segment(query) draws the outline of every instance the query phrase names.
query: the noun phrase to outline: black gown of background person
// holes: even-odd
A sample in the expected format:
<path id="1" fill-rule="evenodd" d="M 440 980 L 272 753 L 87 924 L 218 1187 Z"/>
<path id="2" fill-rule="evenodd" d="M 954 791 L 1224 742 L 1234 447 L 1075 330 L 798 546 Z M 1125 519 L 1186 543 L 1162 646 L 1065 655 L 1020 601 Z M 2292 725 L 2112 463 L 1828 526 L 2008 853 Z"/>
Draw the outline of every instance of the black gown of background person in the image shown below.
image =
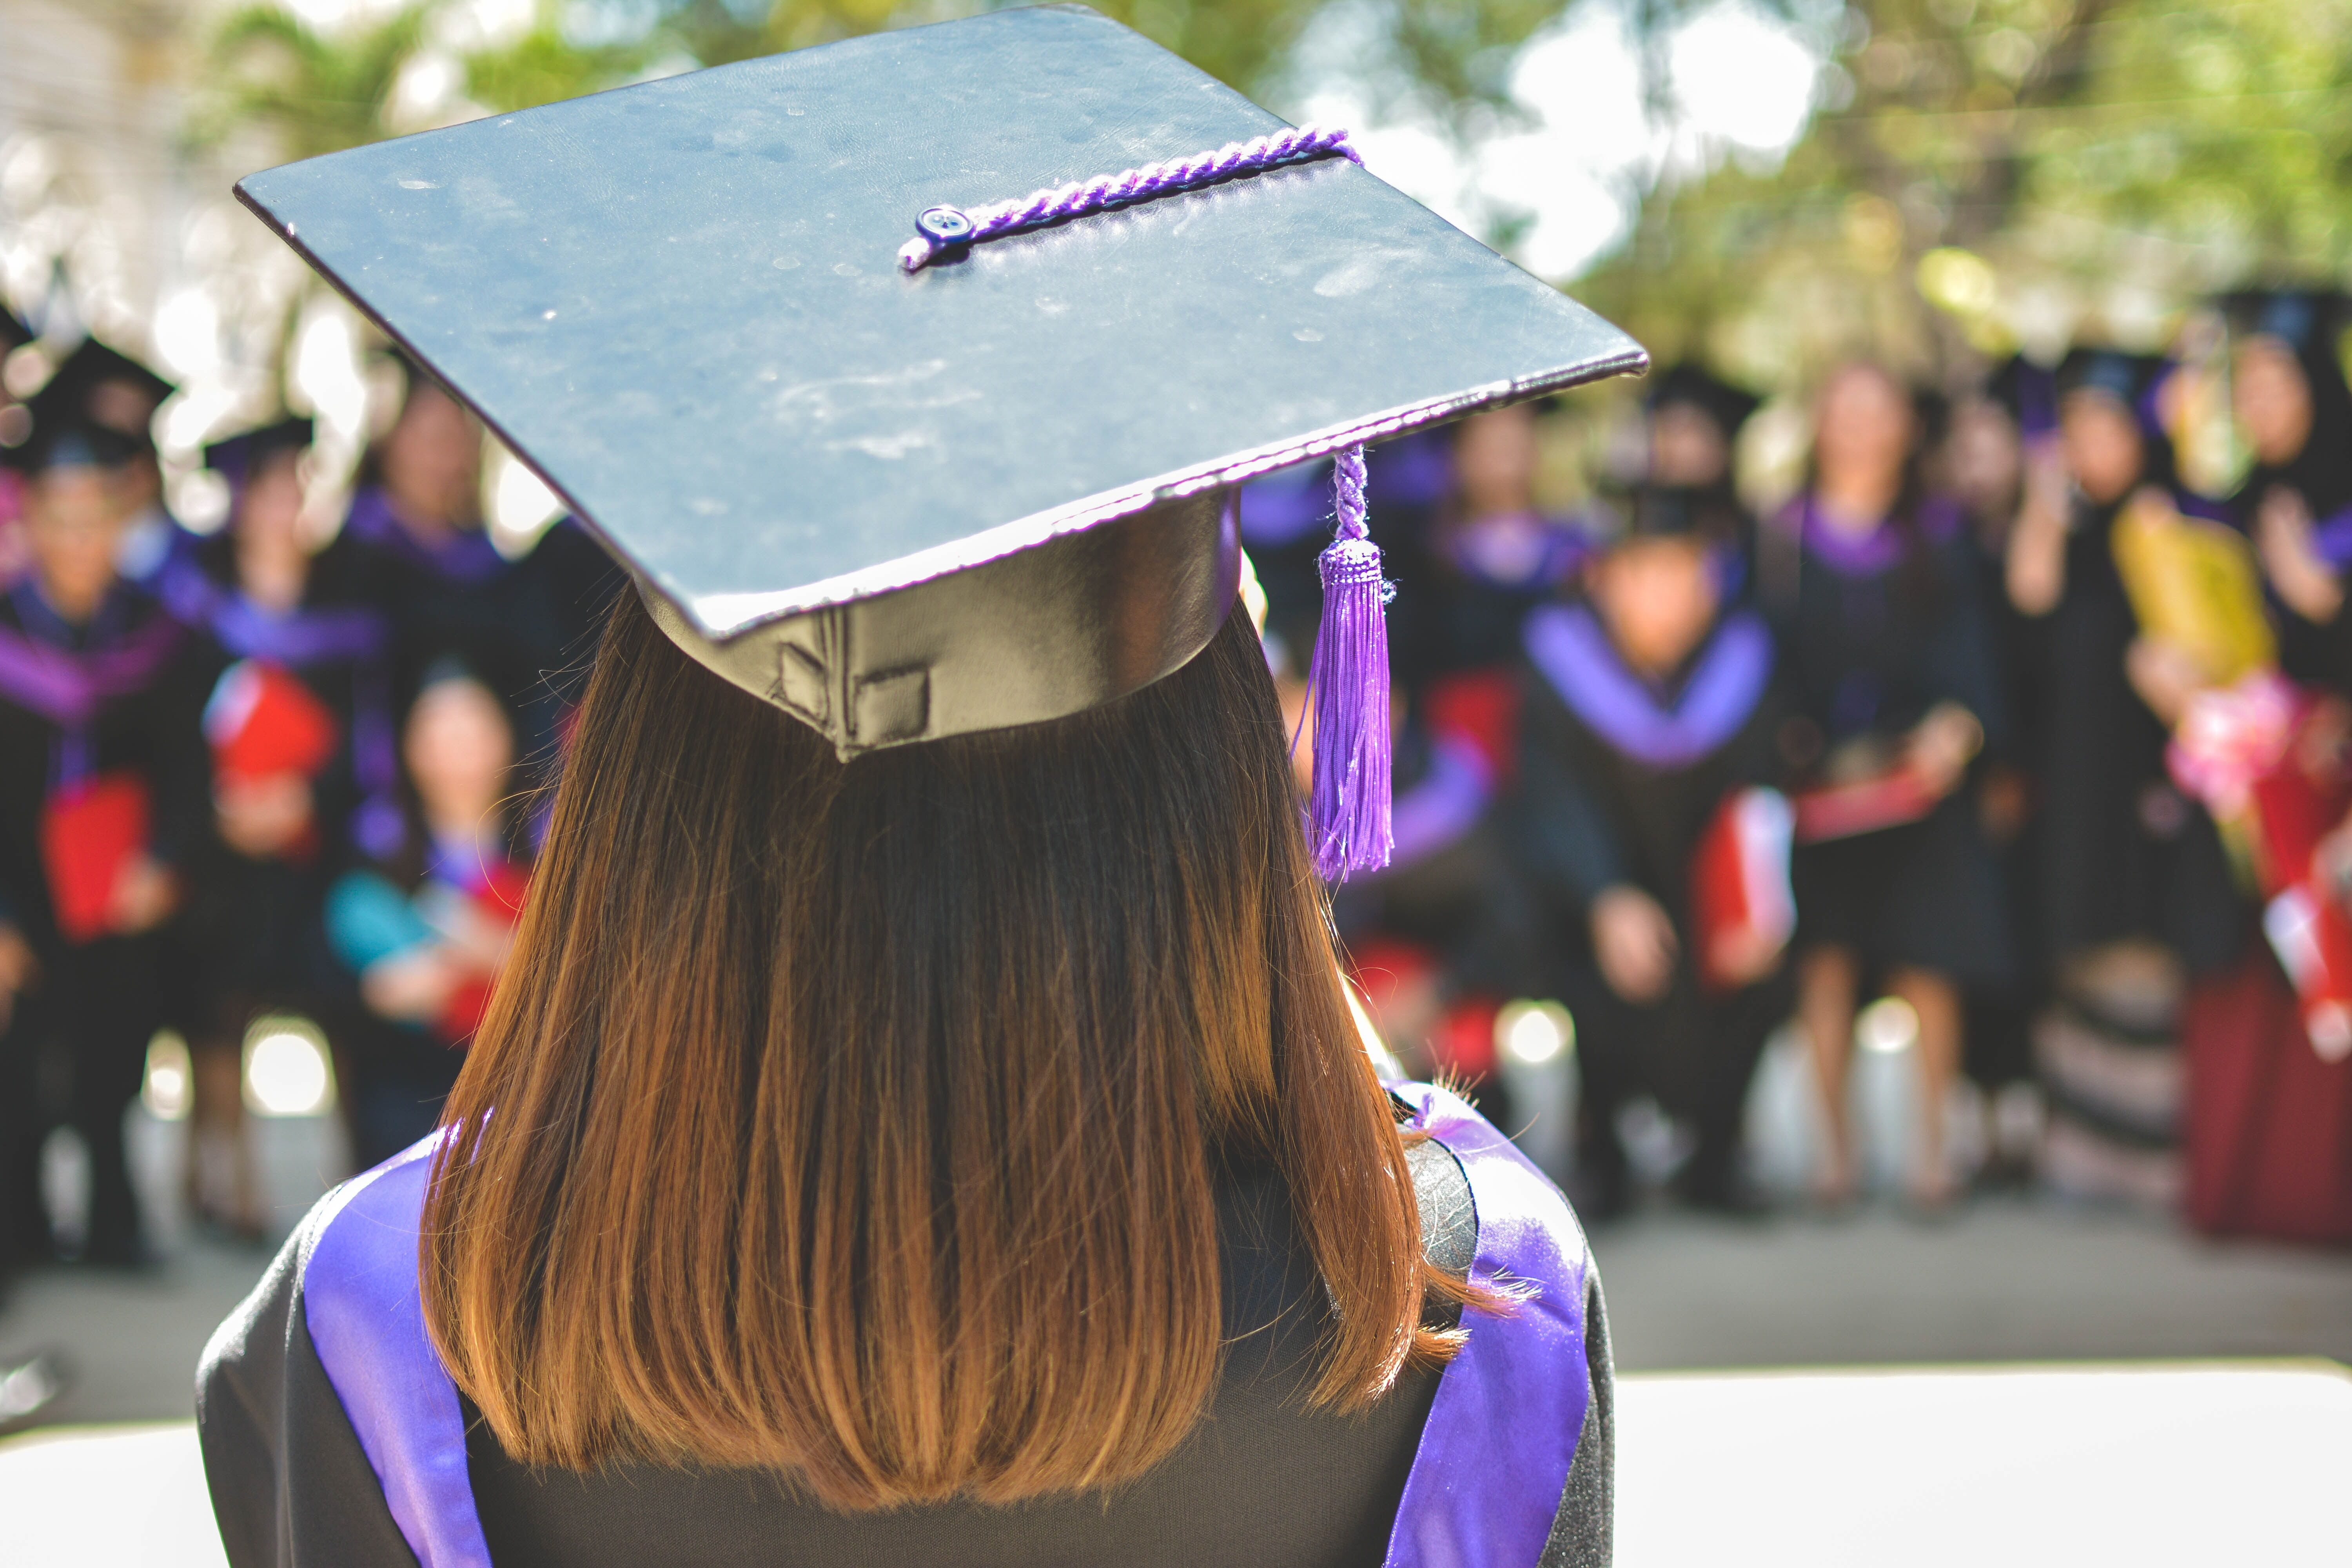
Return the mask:
<path id="1" fill-rule="evenodd" d="M 454 658 L 479 675 L 518 716 L 518 757 L 539 766 L 551 763 L 560 745 L 569 708 L 578 698 L 596 628 L 622 579 L 605 553 L 568 517 L 548 529 L 527 555 L 510 561 L 479 528 L 455 530 L 437 542 L 421 538 L 402 523 L 382 488 L 365 483 L 356 492 L 342 533 L 356 547 L 361 578 L 394 628 L 397 702 L 404 708 L 429 667 Z"/>
<path id="2" fill-rule="evenodd" d="M 337 720 L 341 732 L 335 755 L 313 784 L 313 826 L 305 844 L 286 854 L 258 859 L 232 849 L 214 837 L 194 889 L 185 923 L 202 968 L 201 1017 L 214 1037 L 234 1043 L 255 1014 L 282 1006 L 310 1016 L 340 1047 L 350 1042 L 359 1012 L 355 988 L 328 950 L 321 912 L 327 889 L 340 868 L 389 828 L 404 836 L 398 801 L 390 625 L 371 601 L 362 549 L 340 536 L 311 558 L 299 603 L 282 615 L 258 610 L 237 587 L 233 542 L 226 531 L 204 541 L 193 556 L 195 577 L 177 595 L 210 639 L 216 667 L 247 657 L 274 664 L 296 676 Z"/>
<path id="3" fill-rule="evenodd" d="M 141 1087 L 147 1041 L 165 1018 L 163 931 L 73 941 L 58 925 L 41 846 L 43 815 L 59 786 L 70 779 L 120 772 L 137 776 L 149 794 L 149 854 L 183 876 L 200 860 L 210 830 L 209 765 L 200 726 L 209 659 L 155 599 L 118 582 L 87 626 L 71 626 L 50 609 L 29 576 L 0 595 L 0 630 L 75 662 L 142 647 L 157 650 L 151 672 L 101 701 L 87 724 L 63 725 L 49 714 L 0 692 L 0 904 L 36 950 L 42 970 L 36 990 L 19 999 L 10 1053 L 19 1068 L 0 1112 L 16 1124 L 5 1141 L 7 1207 L 22 1234 L 19 1250 L 37 1258 L 49 1245 L 40 1206 L 38 1163 L 42 1136 L 58 1112 L 78 1131 L 90 1155 L 90 1197 L 85 1254 L 99 1261 L 134 1261 L 142 1255 L 139 1214 L 126 1167 L 123 1114 Z"/>
<path id="4" fill-rule="evenodd" d="M 1863 740 L 1895 744 L 1938 702 L 1957 702 L 1977 717 L 1990 745 L 2000 745 L 2006 727 L 1991 639 L 1974 562 L 1956 508 L 1913 493 L 1874 533 L 1859 541 L 1829 532 L 1804 495 L 1759 530 L 1757 569 L 1760 601 L 1772 623 L 1794 723 L 1783 727 L 1783 758 L 1800 775 L 1843 745 Z M 1792 866 L 1801 947 L 1831 944 L 1854 952 L 1867 971 L 1909 966 L 1943 973 L 1966 989 L 2004 987 L 2014 974 L 2014 954 L 1997 866 L 1980 831 L 1971 792 L 1962 787 L 1919 821 L 1796 849 Z"/>
<path id="5" fill-rule="evenodd" d="M 1725 994 L 1701 985 L 1692 905 L 1696 853 L 1719 805 L 1737 788 L 1778 782 L 1777 735 L 1785 708 L 1774 677 L 1772 638 L 1756 610 L 1734 601 L 1671 679 L 1654 685 L 1624 666 L 1590 608 L 1560 605 L 1538 612 L 1528 626 L 1519 785 L 1515 804 L 1518 875 L 1538 911 L 1547 993 L 1563 998 L 1576 1022 L 1580 1085 L 1578 1156 L 1587 1185 L 1580 1209 L 1595 1219 L 1622 1206 L 1628 1194 L 1627 1159 L 1614 1122 L 1621 1107 L 1645 1091 L 1696 1132 L 1696 1150 L 1676 1182 L 1686 1197 L 1709 1207 L 1734 1202 L 1742 1118 L 1748 1084 L 1768 1037 L 1788 1012 L 1790 998 L 1782 973 Z M 1673 919 L 1679 944 L 1666 994 L 1646 1005 L 1621 997 L 1602 975 L 1591 946 L 1590 913 L 1595 897 L 1619 884 L 1648 893 Z M 1686 492 L 1669 503 L 1709 510 L 1719 520 L 1725 553 L 1733 553 L 1739 523 L 1731 510 Z M 1714 722 L 1696 723 L 1698 709 L 1714 709 Z"/>
<path id="6" fill-rule="evenodd" d="M 2041 660 L 2032 673 L 2040 722 L 2032 748 L 2042 791 L 2038 905 L 2045 961 L 2053 966 L 2103 945 L 2130 939 L 2152 939 L 2176 953 L 2193 972 L 2214 968 L 2236 956 L 2244 916 L 2217 832 L 2204 810 L 2172 785 L 2164 759 L 2169 731 L 2133 689 L 2126 672 L 2126 653 L 2138 627 L 2113 553 L 2113 526 L 2130 502 L 2127 494 L 2104 506 L 2076 494 L 2066 543 L 2064 594 L 2039 625 Z M 2163 372 L 2158 363 L 2096 352 L 2075 355 L 2061 371 L 2061 388 L 2102 390 L 2136 411 Z M 2136 484 L 2174 488 L 2172 454 L 2163 435 L 2142 420 L 2147 461 Z"/>
<path id="7" fill-rule="evenodd" d="M 2310 515 L 2321 552 L 2345 579 L 2352 582 L 2352 392 L 2337 353 L 2338 333 L 2352 322 L 2352 308 L 2341 295 L 2284 291 L 2244 295 L 2230 300 L 2236 332 L 2273 337 L 2293 351 L 2309 390 L 2312 410 L 2311 429 L 2300 452 L 2284 463 L 2257 463 L 2228 502 L 2229 516 L 2241 529 L 2258 538 L 2258 517 L 2264 500 L 2276 488 L 2298 493 Z M 2292 677 L 2352 695 L 2352 597 L 2326 625 L 2315 625 L 2284 605 L 2274 607 L 2282 665 Z"/>

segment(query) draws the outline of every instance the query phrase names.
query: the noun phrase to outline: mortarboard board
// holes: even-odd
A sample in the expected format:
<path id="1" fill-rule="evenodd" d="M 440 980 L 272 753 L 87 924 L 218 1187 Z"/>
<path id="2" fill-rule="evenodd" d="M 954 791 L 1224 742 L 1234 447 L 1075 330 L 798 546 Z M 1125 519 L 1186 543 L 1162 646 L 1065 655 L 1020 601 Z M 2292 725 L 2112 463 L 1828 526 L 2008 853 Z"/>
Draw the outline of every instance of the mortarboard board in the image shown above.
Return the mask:
<path id="1" fill-rule="evenodd" d="M 2276 337 L 2299 355 L 2335 355 L 2336 336 L 2352 318 L 2352 300 L 2334 289 L 2267 288 L 2241 290 L 2222 296 L 2220 301 L 2232 333 L 2238 337 L 2264 336 Z"/>
<path id="2" fill-rule="evenodd" d="M 2105 395 L 2146 421 L 2154 412 L 2147 405 L 2161 382 L 2173 367 L 2163 356 L 2132 353 L 2106 348 L 2077 347 L 2067 353 L 2055 373 L 2056 393 L 2062 398 L 2082 391 Z"/>
<path id="3" fill-rule="evenodd" d="M 1658 373 L 1648 381 L 1644 390 L 1644 405 L 1653 411 L 1674 403 L 1697 407 L 1716 421 L 1727 437 L 1734 437 L 1760 405 L 1759 398 L 1718 378 L 1693 362 L 1684 361 Z"/>
<path id="4" fill-rule="evenodd" d="M 0 464 L 29 476 L 62 468 L 84 467 L 114 469 L 131 462 L 146 447 L 140 438 L 82 416 L 63 397 L 51 397 L 47 386 L 23 407 L 28 418 L 28 431 L 18 444 L 0 449 Z"/>
<path id="5" fill-rule="evenodd" d="M 1280 121 L 1138 35 L 1080 6 L 1008 11 L 754 59 L 331 155 L 246 178 L 239 196 L 500 435 L 635 571 L 657 621 L 702 662 L 821 729 L 841 752 L 1051 719 L 1123 695 L 1189 661 L 1230 609 L 1237 571 L 1231 488 L 1260 473 L 1645 363 L 1632 340 L 1353 164 L 1332 157 L 1188 188 L 1135 186 L 1124 204 L 993 237 L 988 204 L 1287 131 Z"/>
<path id="6" fill-rule="evenodd" d="M 241 487 L 268 460 L 282 454 L 299 454 L 312 443 L 315 421 L 306 416 L 291 416 L 207 444 L 204 450 L 205 465 L 221 475 L 232 487 Z"/>
<path id="7" fill-rule="evenodd" d="M 139 361 L 93 338 L 87 338 L 65 357 L 36 398 L 36 418 L 39 418 L 38 402 L 46 398 L 69 409 L 74 416 L 102 425 L 131 438 L 142 451 L 152 447 L 151 424 L 153 409 L 176 390 L 173 384 Z M 126 388 L 137 402 L 145 405 L 145 416 L 134 416 L 130 410 L 115 407 L 100 394 L 110 384 Z"/>

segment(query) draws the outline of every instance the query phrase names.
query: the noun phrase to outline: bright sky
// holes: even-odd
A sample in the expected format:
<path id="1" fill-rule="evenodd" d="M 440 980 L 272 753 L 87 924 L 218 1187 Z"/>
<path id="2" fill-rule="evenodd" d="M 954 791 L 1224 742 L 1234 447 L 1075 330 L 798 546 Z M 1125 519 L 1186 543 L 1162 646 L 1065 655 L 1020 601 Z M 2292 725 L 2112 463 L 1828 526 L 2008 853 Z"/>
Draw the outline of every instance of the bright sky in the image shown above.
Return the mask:
<path id="1" fill-rule="evenodd" d="M 1306 112 L 1315 120 L 1355 127 L 1369 168 L 1474 232 L 1485 232 L 1495 216 L 1521 213 L 1533 218 L 1514 254 L 1533 271 L 1556 279 L 1573 276 L 1624 236 L 1642 190 L 1654 178 L 1688 177 L 1728 155 L 1775 163 L 1801 135 L 1809 119 L 1822 56 L 1800 30 L 1741 0 L 1723 0 L 1682 24 L 1666 45 L 1673 99 L 1667 114 L 1655 119 L 1643 100 L 1642 67 L 1613 0 L 1584 0 L 1524 48 L 1512 69 L 1509 91 L 1534 127 L 1488 136 L 1465 150 L 1429 123 L 1382 121 L 1347 61 L 1351 29 L 1341 7 L 1306 41 L 1304 75 L 1310 84 Z"/>

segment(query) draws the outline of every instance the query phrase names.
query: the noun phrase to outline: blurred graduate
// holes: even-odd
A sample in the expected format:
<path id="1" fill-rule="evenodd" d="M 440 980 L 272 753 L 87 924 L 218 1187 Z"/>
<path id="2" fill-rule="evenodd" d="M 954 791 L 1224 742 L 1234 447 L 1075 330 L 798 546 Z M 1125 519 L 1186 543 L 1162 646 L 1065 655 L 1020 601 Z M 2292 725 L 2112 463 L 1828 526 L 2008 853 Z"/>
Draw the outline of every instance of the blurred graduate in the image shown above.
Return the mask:
<path id="1" fill-rule="evenodd" d="M 1774 983 L 1794 917 L 1788 880 L 1788 805 L 1779 794 L 1774 644 L 1761 616 L 1727 595 L 1739 573 L 1741 519 L 1718 489 L 1643 488 L 1631 500 L 1629 523 L 1583 568 L 1583 601 L 1537 609 L 1525 628 L 1530 696 L 1521 735 L 1521 868 L 1547 918 L 1549 994 L 1563 996 L 1576 1020 L 1581 1086 L 1578 1142 L 1584 1206 L 1597 1217 L 1622 1210 L 1631 1194 L 1618 1115 L 1636 1094 L 1649 1093 L 1695 1133 L 1693 1152 L 1676 1179 L 1683 1196 L 1704 1207 L 1738 1211 L 1753 1205 L 1739 1179 L 1738 1134 L 1748 1080 L 1768 1034 L 1788 1012 L 1785 988 Z"/>
<path id="2" fill-rule="evenodd" d="M 1944 1145 L 1945 1101 L 1959 1067 L 1962 988 L 2007 984 L 2015 963 L 1998 872 L 1962 783 L 1990 734 L 1997 741 L 2003 724 L 1996 665 L 1977 571 L 1958 509 L 1926 488 L 1919 416 L 1909 392 L 1884 367 L 1856 361 L 1832 373 L 1816 397 L 1813 469 L 1803 493 L 1759 530 L 1757 567 L 1760 600 L 1773 623 L 1793 712 L 1781 746 L 1796 793 L 1799 1014 L 1814 1053 L 1829 1139 L 1818 1194 L 1832 1205 L 1851 1198 L 1858 1180 L 1846 1111 L 1846 1074 L 1860 986 L 1880 981 L 1916 1016 L 1924 1088 L 1917 1163 L 1906 1179 L 1909 1199 L 1931 1212 L 1949 1203 L 1956 1188 Z"/>
<path id="3" fill-rule="evenodd" d="M 184 900 L 187 872 L 209 833 L 209 769 L 201 730 L 204 660 L 188 631 L 153 597 L 122 579 L 118 552 L 144 495 L 137 441 L 88 416 L 71 383 L 32 398 L 30 437 L 7 458 L 24 477 L 28 572 L 0 598 L 0 988 L 11 1000 L 17 1080 L 7 1099 L 18 1128 L 7 1150 L 10 1207 L 35 1256 L 50 1245 L 37 1205 L 37 1157 L 47 1109 L 29 1088 L 33 1051 L 60 1049 L 71 1080 L 65 1113 L 89 1152 L 92 1187 L 83 1256 L 103 1262 L 136 1263 L 147 1255 L 123 1154 L 123 1112 L 140 1087 L 149 1037 L 165 1020 L 163 927 Z"/>
<path id="4" fill-rule="evenodd" d="M 206 1352 L 198 1418 L 222 1538 L 236 1567 L 334 1563 L 1131 1564 L 1605 1563 L 1611 1552 L 1611 1373 L 1591 1256 L 1565 1198 L 1463 1101 L 1382 1072 L 1352 1013 L 1328 924 L 1328 883 L 1378 872 L 1393 841 L 1382 557 L 1368 536 L 1364 444 L 1643 364 L 1631 340 L 1352 164 L 1345 132 L 1288 127 L 1134 33 L 1080 6 L 1007 11 L 749 61 L 250 175 L 239 194 L 569 497 L 635 577 L 605 624 L 530 894 L 436 1134 L 324 1200 Z M 1319 556 L 1312 784 L 1302 808 L 1266 653 L 1240 599 L 1239 484 L 1330 457 L 1336 537 Z"/>

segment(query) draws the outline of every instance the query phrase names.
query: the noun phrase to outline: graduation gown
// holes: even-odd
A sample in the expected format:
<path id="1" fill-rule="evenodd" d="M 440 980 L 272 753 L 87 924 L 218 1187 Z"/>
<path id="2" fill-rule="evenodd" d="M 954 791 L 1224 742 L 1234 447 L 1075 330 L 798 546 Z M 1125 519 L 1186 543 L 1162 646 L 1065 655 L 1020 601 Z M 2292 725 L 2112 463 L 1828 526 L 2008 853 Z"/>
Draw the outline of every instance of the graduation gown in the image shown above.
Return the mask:
<path id="1" fill-rule="evenodd" d="M 232 542 L 220 535 L 205 542 L 167 584 L 166 595 L 175 613 L 208 637 L 219 667 L 249 659 L 290 672 L 334 716 L 341 731 L 337 752 L 313 783 L 314 830 L 310 842 L 283 856 L 255 860 L 214 840 L 198 877 L 187 927 L 202 965 L 207 1016 L 219 1028 L 235 1029 L 242 1021 L 226 1015 L 266 1000 L 327 1005 L 346 1012 L 353 998 L 326 951 L 320 910 L 331 876 L 355 848 L 396 851 L 402 831 L 394 723 L 391 623 L 365 595 L 361 546 L 339 537 L 312 560 L 301 601 L 289 611 L 274 611 L 248 600 L 236 584 Z"/>
<path id="2" fill-rule="evenodd" d="M 1934 498 L 1859 539 L 1823 525 L 1807 495 L 1759 531 L 1759 591 L 1780 646 L 1791 709 L 1822 755 L 1865 737 L 1894 742 L 1940 702 L 1957 702 L 1977 717 L 1996 753 L 2009 736 L 1988 620 L 1958 510 Z M 1961 787 L 1921 821 L 1797 849 L 1793 868 L 1801 943 L 1843 945 L 1872 966 L 1911 965 L 1945 973 L 1965 986 L 1999 987 L 2012 980 L 2016 962 L 1997 866 L 1977 824 L 1972 792 Z"/>
<path id="3" fill-rule="evenodd" d="M 369 592 L 394 626 L 399 695 L 403 708 L 430 664 L 442 658 L 460 658 L 503 699 L 519 720 L 518 758 L 529 760 L 549 756 L 561 735 L 564 711 L 576 700 L 593 650 L 593 636 L 623 578 L 607 555 L 568 518 L 549 529 L 528 556 L 510 562 L 479 531 L 457 532 L 436 543 L 424 542 L 400 522 L 382 491 L 370 486 L 356 493 L 343 532 L 356 546 Z"/>
<path id="4" fill-rule="evenodd" d="M 2352 428 L 2332 424 L 2330 414 L 2341 419 L 2340 393 L 2334 396 L 2315 396 L 2315 426 L 2303 450 L 2285 464 L 2257 464 L 2227 504 L 2230 518 L 2251 537 L 2259 539 L 2258 520 L 2263 502 L 2273 489 L 2288 489 L 2300 495 L 2312 518 L 2315 547 L 2342 580 L 2352 584 Z M 2306 620 L 2273 598 L 2273 616 L 2279 627 L 2281 661 L 2287 673 L 2300 680 L 2324 685 L 2352 696 L 2352 606 L 2342 607 L 2324 625 Z"/>
<path id="5" fill-rule="evenodd" d="M 2203 808 L 2172 785 L 2164 762 L 2168 732 L 2130 686 L 2124 661 L 2138 628 L 2113 555 L 2112 532 L 2122 504 L 2101 507 L 2080 501 L 2066 544 L 2065 593 L 2039 627 L 2045 650 L 2035 671 L 2042 723 L 2028 743 L 2043 795 L 2036 888 L 2048 963 L 2126 938 L 2150 938 L 2166 943 L 2195 969 L 2217 968 L 2235 958 L 2244 915 L 2217 832 Z"/>
<path id="6" fill-rule="evenodd" d="M 147 1040 L 164 1017 L 164 935 L 158 930 L 128 936 L 79 932 L 57 905 L 42 840 L 48 814 L 78 789 L 131 784 L 145 793 L 145 851 L 185 876 L 209 831 L 209 769 L 199 722 L 205 690 L 202 656 L 184 627 L 142 590 L 118 583 L 86 627 L 58 618 L 29 577 L 0 595 L 0 913 L 33 945 L 43 967 L 38 987 L 19 1000 L 1 1094 L 12 1128 L 0 1141 L 6 1200 L 29 1250 L 41 1251 L 37 1170 L 39 1135 L 29 1063 L 33 1047 L 50 1038 L 68 1046 L 72 1066 L 70 1117 L 90 1151 L 93 1184 L 88 1247 L 94 1257 L 135 1256 L 139 1226 L 122 1151 L 121 1111 L 139 1086 Z M 86 853 L 93 834 L 70 833 Z"/>
<path id="7" fill-rule="evenodd" d="M 1262 1173 L 1235 1173 L 1221 1193 L 1221 1240 L 1228 1327 L 1237 1338 L 1212 1412 L 1169 1461 L 1120 1491 L 997 1508 L 959 1503 L 843 1516 L 798 1500 L 771 1476 L 624 1464 L 592 1475 L 532 1472 L 512 1462 L 478 1426 L 425 1339 L 415 1291 L 416 1226 L 430 1143 L 331 1194 L 295 1234 L 257 1290 L 215 1333 L 199 1374 L 198 1412 L 209 1485 L 235 1568 L 597 1564 L 996 1564 L 1250 1565 L 1595 1565 L 1610 1561 L 1613 1425 L 1607 1329 L 1589 1251 L 1565 1202 L 1503 1138 L 1455 1098 L 1423 1085 L 1397 1085 L 1400 1107 L 1433 1141 L 1412 1158 L 1431 1257 L 1483 1280 L 1507 1269 L 1536 1293 L 1507 1317 L 1471 1314 L 1468 1345 L 1442 1375 L 1411 1376 L 1363 1418 L 1311 1414 L 1303 1407 L 1321 1293 L 1277 1184 Z"/>
<path id="8" fill-rule="evenodd" d="M 1624 665 L 1590 607 L 1561 605 L 1536 611 L 1525 631 L 1529 694 L 1521 731 L 1522 868 L 1546 917 L 1555 966 L 1549 981 L 1578 1019 L 1588 1171 L 1605 1184 L 1622 1181 L 1624 1158 L 1614 1135 L 1615 1109 L 1643 1089 L 1694 1123 L 1700 1142 L 1689 1179 L 1704 1195 L 1721 1196 L 1730 1182 L 1747 1085 L 1766 1037 L 1787 1008 L 1776 976 L 1727 995 L 1710 995 L 1700 984 L 1692 906 L 1696 854 L 1716 812 L 1735 789 L 1774 783 L 1780 771 L 1774 740 L 1781 714 L 1773 640 L 1761 615 L 1744 607 L 1727 614 L 1671 681 L 1655 686 Z M 1602 979 L 1591 946 L 1589 914 L 1597 895 L 1621 884 L 1643 890 L 1671 915 L 1681 941 L 1673 980 L 1661 1001 L 1643 1005 L 1622 999 Z"/>

